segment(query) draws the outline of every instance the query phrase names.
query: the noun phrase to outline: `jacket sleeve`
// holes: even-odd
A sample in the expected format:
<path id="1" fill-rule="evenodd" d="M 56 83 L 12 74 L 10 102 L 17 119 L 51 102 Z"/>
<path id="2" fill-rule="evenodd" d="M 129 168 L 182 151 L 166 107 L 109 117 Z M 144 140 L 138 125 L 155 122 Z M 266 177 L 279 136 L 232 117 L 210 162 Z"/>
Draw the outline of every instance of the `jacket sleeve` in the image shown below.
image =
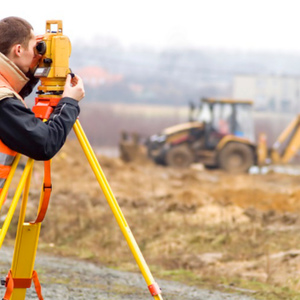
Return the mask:
<path id="1" fill-rule="evenodd" d="M 79 114 L 80 109 L 76 100 L 69 98 L 65 98 L 61 99 L 47 122 L 44 122 L 37 118 L 31 110 L 26 108 L 21 101 L 15 98 L 6 98 L 0 102 L 0 138 L 4 144 L 13 150 L 32 158 L 36 160 L 49 160 L 61 149 L 69 133 Z"/>
<path id="2" fill-rule="evenodd" d="M 29 80 L 19 93 L 19 94 L 23 99 L 27 97 L 32 91 L 36 85 L 39 81 L 39 78 L 35 78 L 33 74 L 30 72 L 29 71 L 26 75 L 29 79 Z"/>

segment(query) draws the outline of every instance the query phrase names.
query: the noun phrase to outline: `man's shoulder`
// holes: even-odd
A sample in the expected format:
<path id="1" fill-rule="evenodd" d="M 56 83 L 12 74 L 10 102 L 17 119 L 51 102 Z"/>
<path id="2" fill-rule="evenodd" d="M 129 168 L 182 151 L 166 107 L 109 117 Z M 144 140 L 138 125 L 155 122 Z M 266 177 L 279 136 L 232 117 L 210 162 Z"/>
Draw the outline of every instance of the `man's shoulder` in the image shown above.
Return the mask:
<path id="1" fill-rule="evenodd" d="M 16 98 L 16 94 L 11 90 L 8 88 L 4 87 L 0 87 L 0 101 L 6 98 Z"/>

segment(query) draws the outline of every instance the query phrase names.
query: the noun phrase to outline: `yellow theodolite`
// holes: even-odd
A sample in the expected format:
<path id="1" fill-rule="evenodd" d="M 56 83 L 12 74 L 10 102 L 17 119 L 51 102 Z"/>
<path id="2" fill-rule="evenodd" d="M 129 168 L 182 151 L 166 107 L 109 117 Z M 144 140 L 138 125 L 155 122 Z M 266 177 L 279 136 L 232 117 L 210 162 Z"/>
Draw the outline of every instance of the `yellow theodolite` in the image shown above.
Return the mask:
<path id="1" fill-rule="evenodd" d="M 46 32 L 42 41 L 37 45 L 36 49 L 39 54 L 43 55 L 41 59 L 38 67 L 35 72 L 35 77 L 39 77 L 41 81 L 41 85 L 37 88 L 44 93 L 50 92 L 59 93 L 63 91 L 64 84 L 66 76 L 70 72 L 69 65 L 69 58 L 71 54 L 71 45 L 70 41 L 68 37 L 63 35 L 62 21 L 47 21 L 46 26 Z"/>
<path id="2" fill-rule="evenodd" d="M 0 247 L 1 247 L 20 198 L 23 193 L 16 238 L 13 259 L 11 269 L 8 273 L 5 283 L 7 289 L 3 300 L 21 300 L 26 298 L 26 289 L 30 287 L 33 280 L 37 294 L 40 300 L 43 299 L 38 278 L 34 268 L 35 259 L 41 225 L 46 213 L 50 197 L 51 191 L 50 161 L 45 162 L 44 182 L 43 184 L 37 216 L 35 221 L 29 222 L 25 222 L 26 209 L 27 205 L 34 160 L 29 158 L 23 172 L 10 206 L 5 220 L 0 231 Z M 71 52 L 71 44 L 68 38 L 63 35 L 62 24 L 62 20 L 46 21 L 46 32 L 42 42 L 37 45 L 37 50 L 42 56 L 38 67 L 35 72 L 35 76 L 40 78 L 41 84 L 38 88 L 38 96 L 33 110 L 36 116 L 43 120 L 48 119 L 61 97 L 67 74 L 71 72 L 69 68 L 69 59 Z M 158 285 L 155 281 L 115 198 L 90 144 L 78 120 L 77 119 L 73 127 L 74 131 L 92 169 L 125 238 L 136 261 L 147 284 L 151 294 L 156 300 L 163 299 L 161 295 L 161 291 Z M 18 154 L 15 159 L 10 172 L 0 196 L 0 210 L 3 204 L 11 182 L 20 159 L 20 154 Z"/>
<path id="3" fill-rule="evenodd" d="M 34 75 L 40 79 L 41 83 L 38 87 L 38 91 L 37 94 L 39 95 L 36 99 L 36 105 L 32 108 L 38 118 L 44 117 L 48 118 L 52 111 L 52 110 L 57 104 L 61 98 L 61 94 L 63 93 L 66 77 L 71 71 L 69 67 L 69 58 L 71 54 L 71 44 L 69 38 L 63 35 L 62 20 L 46 21 L 46 32 L 42 41 L 36 47 L 38 53 L 42 55 L 42 57 Z M 46 110 L 50 111 L 45 116 L 45 112 Z"/>

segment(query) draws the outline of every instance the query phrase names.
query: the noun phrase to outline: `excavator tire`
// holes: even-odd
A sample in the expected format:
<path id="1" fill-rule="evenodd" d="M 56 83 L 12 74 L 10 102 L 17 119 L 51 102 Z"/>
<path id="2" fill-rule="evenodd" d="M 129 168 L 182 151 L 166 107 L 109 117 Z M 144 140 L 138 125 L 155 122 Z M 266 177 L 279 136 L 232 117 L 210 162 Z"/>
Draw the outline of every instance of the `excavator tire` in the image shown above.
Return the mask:
<path id="1" fill-rule="evenodd" d="M 220 168 L 230 173 L 244 173 L 248 172 L 249 168 L 254 164 L 254 155 L 253 151 L 250 146 L 241 143 L 231 142 L 224 147 L 220 152 L 218 158 L 218 163 Z"/>
<path id="2" fill-rule="evenodd" d="M 166 165 L 177 168 L 185 168 L 192 164 L 194 161 L 194 155 L 187 145 L 181 145 L 177 146 L 173 146 L 166 154 L 165 161 L 166 161 Z"/>

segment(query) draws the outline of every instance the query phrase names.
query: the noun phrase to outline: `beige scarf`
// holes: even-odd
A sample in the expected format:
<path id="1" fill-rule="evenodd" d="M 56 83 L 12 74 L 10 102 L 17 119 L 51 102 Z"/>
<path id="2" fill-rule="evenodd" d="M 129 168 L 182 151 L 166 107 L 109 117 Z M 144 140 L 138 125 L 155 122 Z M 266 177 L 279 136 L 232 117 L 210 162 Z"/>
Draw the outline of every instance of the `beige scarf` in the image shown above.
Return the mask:
<path id="1" fill-rule="evenodd" d="M 21 100 L 23 100 L 18 94 L 29 80 L 21 70 L 11 61 L 4 55 L 0 52 L 0 100 L 14 95 L 15 96 Z"/>

